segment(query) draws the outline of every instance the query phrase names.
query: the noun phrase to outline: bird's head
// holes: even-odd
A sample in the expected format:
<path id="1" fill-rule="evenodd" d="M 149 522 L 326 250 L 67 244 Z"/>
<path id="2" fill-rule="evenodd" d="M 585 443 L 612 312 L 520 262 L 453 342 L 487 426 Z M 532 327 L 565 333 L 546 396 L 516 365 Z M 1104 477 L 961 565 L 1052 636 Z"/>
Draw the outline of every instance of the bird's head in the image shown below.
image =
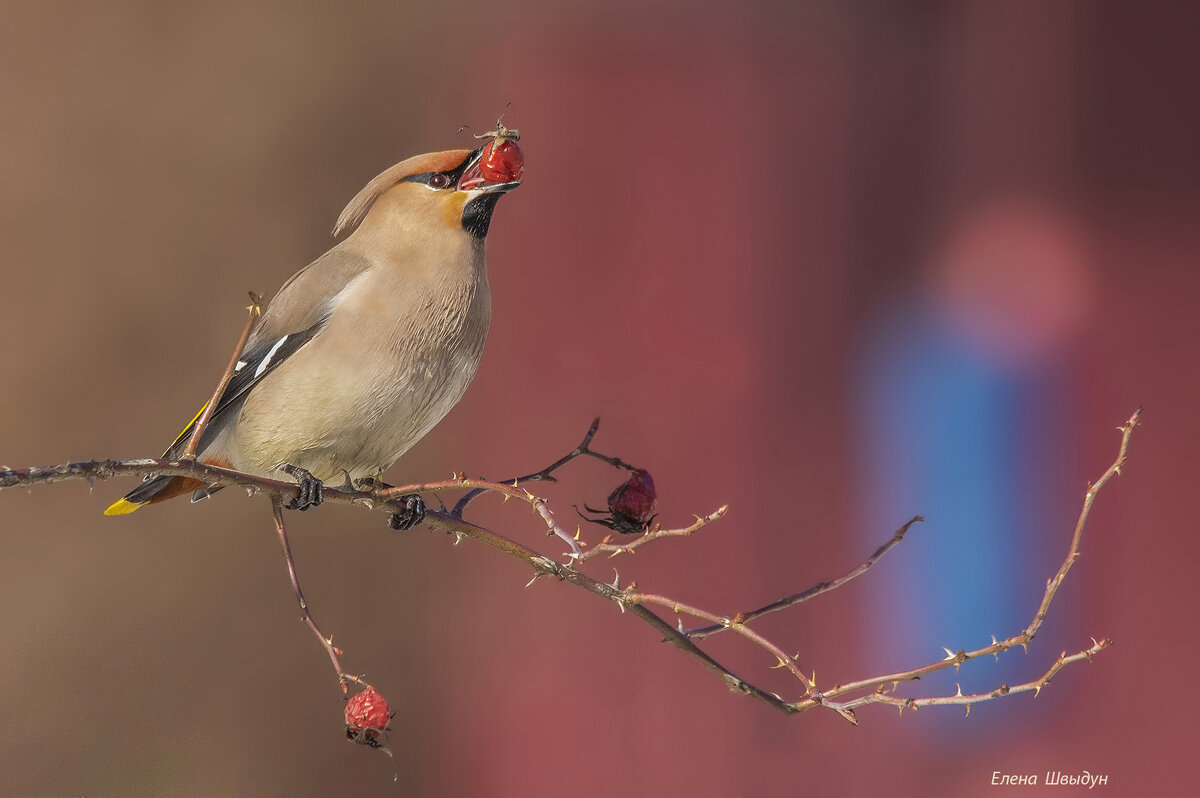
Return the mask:
<path id="1" fill-rule="evenodd" d="M 524 155 L 514 138 L 494 136 L 486 145 L 474 150 L 453 150 L 416 156 L 393 166 L 376 177 L 355 196 L 342 212 L 334 229 L 334 236 L 361 224 L 364 228 L 378 222 L 394 229 L 398 226 L 420 232 L 438 228 L 464 231 L 477 239 L 483 239 L 487 234 L 495 205 L 503 194 L 520 186 L 524 170 Z"/>

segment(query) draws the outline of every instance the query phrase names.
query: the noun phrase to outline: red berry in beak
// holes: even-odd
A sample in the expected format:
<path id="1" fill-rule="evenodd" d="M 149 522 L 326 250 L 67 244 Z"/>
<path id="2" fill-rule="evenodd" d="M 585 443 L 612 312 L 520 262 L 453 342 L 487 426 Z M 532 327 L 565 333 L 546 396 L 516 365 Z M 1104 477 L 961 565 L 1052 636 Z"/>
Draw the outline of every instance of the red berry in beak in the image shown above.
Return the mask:
<path id="1" fill-rule="evenodd" d="M 485 148 L 480 164 L 481 175 L 490 183 L 502 183 L 516 181 L 522 178 L 524 170 L 524 158 L 523 153 L 516 141 L 500 138 L 492 140 Z"/>
<path id="2" fill-rule="evenodd" d="M 345 718 L 347 737 L 371 745 L 377 745 L 376 741 L 380 733 L 387 729 L 391 718 L 390 710 L 384 697 L 376 691 L 372 685 L 351 697 L 347 703 L 345 710 Z"/>

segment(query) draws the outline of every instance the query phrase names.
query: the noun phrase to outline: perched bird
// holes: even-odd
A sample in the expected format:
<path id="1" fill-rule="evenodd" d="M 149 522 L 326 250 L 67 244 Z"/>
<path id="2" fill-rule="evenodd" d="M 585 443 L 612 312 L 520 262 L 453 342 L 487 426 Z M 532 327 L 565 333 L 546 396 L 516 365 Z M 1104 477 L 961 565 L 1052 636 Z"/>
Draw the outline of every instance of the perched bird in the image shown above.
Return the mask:
<path id="1" fill-rule="evenodd" d="M 486 145 L 473 151 L 455 150 L 412 157 L 375 176 L 345 207 L 334 229 L 334 235 L 353 229 L 350 235 L 288 280 L 265 309 L 198 444 L 197 461 L 265 477 L 289 474 L 300 483 L 300 495 L 287 506 L 302 510 L 321 503 L 324 482 L 358 486 L 377 477 L 429 431 L 459 401 L 478 368 L 489 324 L 491 304 L 485 261 L 485 239 L 498 198 L 522 184 L 523 160 L 516 133 L 499 126 Z M 154 475 L 104 511 L 117 516 L 188 492 L 198 501 L 219 489 L 197 479 Z M 408 528 L 422 519 L 425 505 L 416 496 L 407 498 L 406 511 L 392 518 L 393 527 Z M 164 458 L 180 457 L 200 413 L 166 451 Z"/>

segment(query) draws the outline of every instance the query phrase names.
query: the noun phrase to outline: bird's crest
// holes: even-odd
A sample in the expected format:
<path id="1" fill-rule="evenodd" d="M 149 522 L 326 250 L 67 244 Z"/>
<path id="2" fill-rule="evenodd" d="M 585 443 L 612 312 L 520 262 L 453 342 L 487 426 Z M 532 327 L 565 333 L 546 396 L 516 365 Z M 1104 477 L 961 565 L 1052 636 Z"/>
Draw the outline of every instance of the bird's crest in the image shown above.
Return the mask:
<path id="1" fill-rule="evenodd" d="M 341 212 L 333 231 L 335 237 L 357 226 L 367 214 L 374 203 L 379 197 L 407 177 L 428 172 L 438 172 L 449 171 L 459 167 L 471 152 L 470 150 L 451 150 L 442 152 L 419 155 L 396 164 L 375 177 L 362 189 L 355 196 Z"/>

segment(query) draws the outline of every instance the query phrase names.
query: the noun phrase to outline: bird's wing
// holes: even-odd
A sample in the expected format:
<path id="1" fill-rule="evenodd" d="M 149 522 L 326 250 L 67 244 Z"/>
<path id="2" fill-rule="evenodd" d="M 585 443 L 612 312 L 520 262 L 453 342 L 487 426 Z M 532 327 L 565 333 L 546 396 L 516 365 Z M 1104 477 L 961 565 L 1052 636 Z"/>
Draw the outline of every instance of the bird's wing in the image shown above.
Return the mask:
<path id="1" fill-rule="evenodd" d="M 350 283 L 372 265 L 369 259 L 349 246 L 347 241 L 338 245 L 289 278 L 270 302 L 247 345 L 247 350 L 268 341 L 274 341 L 288 334 L 306 330 L 328 318 L 336 307 L 339 296 Z"/>
<path id="2" fill-rule="evenodd" d="M 338 303 L 339 295 L 371 265 L 368 259 L 340 244 L 292 276 L 271 301 L 249 339 L 235 368 L 234 374 L 218 402 L 199 445 L 199 452 L 222 426 L 218 421 L 272 371 L 316 336 L 327 323 Z M 174 457 L 180 454 L 206 404 L 168 448 L 163 457 Z"/>
<path id="3" fill-rule="evenodd" d="M 327 317 L 302 332 L 286 334 L 274 339 L 261 340 L 252 346 L 248 345 L 235 367 L 235 371 L 229 383 L 219 399 L 210 420 L 210 424 L 201 437 L 198 450 L 202 451 L 204 446 L 221 426 L 218 421 L 226 411 L 239 401 L 256 385 L 280 364 L 310 341 L 326 323 Z M 207 407 L 206 403 L 165 452 L 163 457 L 175 457 L 181 454 L 188 438 L 200 416 Z"/>

